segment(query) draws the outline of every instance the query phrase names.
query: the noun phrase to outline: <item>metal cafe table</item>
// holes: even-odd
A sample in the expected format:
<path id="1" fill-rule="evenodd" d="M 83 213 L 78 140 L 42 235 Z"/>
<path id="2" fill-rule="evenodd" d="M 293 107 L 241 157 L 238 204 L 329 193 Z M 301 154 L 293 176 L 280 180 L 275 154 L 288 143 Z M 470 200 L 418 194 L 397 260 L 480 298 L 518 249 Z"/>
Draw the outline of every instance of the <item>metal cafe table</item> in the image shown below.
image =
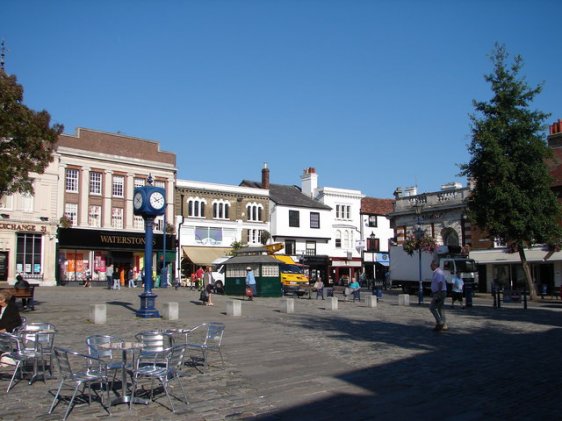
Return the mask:
<path id="1" fill-rule="evenodd" d="M 148 399 L 144 399 L 128 395 L 127 366 L 128 352 L 143 348 L 143 344 L 138 342 L 131 342 L 125 341 L 121 342 L 111 342 L 99 345 L 99 348 L 115 350 L 122 350 L 122 356 L 123 366 L 122 375 L 122 395 L 111 402 L 111 406 L 124 403 L 128 404 L 132 401 L 132 403 L 138 403 L 147 405 L 150 401 Z"/>

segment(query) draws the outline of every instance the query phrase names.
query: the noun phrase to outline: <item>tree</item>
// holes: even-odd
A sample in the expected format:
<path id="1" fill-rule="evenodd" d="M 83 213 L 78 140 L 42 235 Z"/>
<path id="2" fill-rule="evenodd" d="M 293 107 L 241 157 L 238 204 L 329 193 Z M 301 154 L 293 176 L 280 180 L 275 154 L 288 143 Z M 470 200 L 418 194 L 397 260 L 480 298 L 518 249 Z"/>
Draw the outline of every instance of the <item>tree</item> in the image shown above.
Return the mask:
<path id="1" fill-rule="evenodd" d="M 460 166 L 461 174 L 473 179 L 475 187 L 468 201 L 468 213 L 470 220 L 493 236 L 511 245 L 512 250 L 519 253 L 531 299 L 536 299 L 536 294 L 531 273 L 525 254 L 525 248 L 537 244 L 559 244 L 561 236 L 559 223 L 561 213 L 555 196 L 551 189 L 551 180 L 545 162 L 552 154 L 545 141 L 544 121 L 550 116 L 538 110 L 530 110 L 531 101 L 542 91 L 542 83 L 531 89 L 525 79 L 519 76 L 523 63 L 521 56 L 515 56 L 511 64 L 507 64 L 508 56 L 505 46 L 497 44 L 491 55 L 494 68 L 493 73 L 486 75 L 485 80 L 490 83 L 493 95 L 489 101 L 473 101 L 476 113 L 471 115 L 472 139 L 468 149 L 471 157 L 468 163 Z"/>
<path id="2" fill-rule="evenodd" d="M 33 179 L 29 176 L 30 172 L 42 174 L 53 159 L 53 153 L 58 137 L 63 132 L 63 126 L 59 124 L 50 125 L 50 114 L 46 111 L 36 112 L 23 105 L 23 87 L 18 84 L 15 76 L 8 76 L 2 68 L 0 68 L 0 197 L 18 192 L 33 194 Z"/>

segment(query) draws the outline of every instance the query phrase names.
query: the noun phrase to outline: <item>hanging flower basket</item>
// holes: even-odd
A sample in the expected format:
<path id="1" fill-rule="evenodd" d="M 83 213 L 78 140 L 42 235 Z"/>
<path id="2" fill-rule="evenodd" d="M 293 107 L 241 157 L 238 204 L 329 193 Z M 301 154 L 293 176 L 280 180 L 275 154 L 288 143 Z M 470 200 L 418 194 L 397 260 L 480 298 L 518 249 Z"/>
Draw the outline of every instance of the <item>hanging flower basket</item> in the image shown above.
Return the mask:
<path id="1" fill-rule="evenodd" d="M 424 234 L 421 238 L 417 239 L 414 235 L 408 235 L 405 240 L 403 244 L 403 248 L 406 253 L 411 256 L 415 251 L 420 250 L 426 252 L 433 252 L 437 246 L 433 238 Z"/>

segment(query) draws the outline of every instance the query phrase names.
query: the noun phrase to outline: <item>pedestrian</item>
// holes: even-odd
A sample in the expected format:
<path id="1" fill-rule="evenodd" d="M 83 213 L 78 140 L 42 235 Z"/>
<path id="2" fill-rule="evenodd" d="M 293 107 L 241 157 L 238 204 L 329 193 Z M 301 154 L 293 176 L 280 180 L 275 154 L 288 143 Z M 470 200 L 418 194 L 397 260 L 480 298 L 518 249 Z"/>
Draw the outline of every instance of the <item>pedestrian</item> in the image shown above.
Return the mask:
<path id="1" fill-rule="evenodd" d="M 319 275 L 316 281 L 313 286 L 313 287 L 316 292 L 316 299 L 322 298 L 320 299 L 324 300 L 323 292 L 324 284 Z"/>
<path id="2" fill-rule="evenodd" d="M 121 288 L 121 277 L 123 273 L 124 272 L 122 268 L 119 268 L 116 275 L 113 278 L 113 285 L 112 289 L 116 290 L 120 290 Z"/>
<path id="3" fill-rule="evenodd" d="M 349 284 L 348 287 L 350 291 L 353 296 L 353 302 L 358 301 L 360 301 L 360 285 L 357 279 L 353 279 Z"/>
<path id="4" fill-rule="evenodd" d="M 251 267 L 247 267 L 246 270 L 247 273 L 245 282 L 246 286 L 250 288 L 252 292 L 252 296 L 249 297 L 249 301 L 252 301 L 254 296 L 256 295 L 256 282 L 254 274 Z"/>
<path id="5" fill-rule="evenodd" d="M 92 277 L 91 272 L 91 271 L 89 268 L 85 270 L 85 281 L 83 286 L 86 287 L 90 287 Z"/>
<path id="6" fill-rule="evenodd" d="M 135 282 L 135 273 L 137 268 L 135 267 L 133 268 L 129 268 L 127 277 L 128 281 L 128 287 L 130 288 L 134 288 L 136 287 Z"/>
<path id="7" fill-rule="evenodd" d="M 195 272 L 192 272 L 190 276 L 191 282 L 190 289 L 193 290 L 195 289 L 196 285 L 196 276 Z"/>
<path id="8" fill-rule="evenodd" d="M 452 307 L 454 307 L 455 301 L 459 301 L 462 307 L 465 308 L 463 301 L 463 291 L 464 283 L 461 276 L 461 272 L 457 271 L 452 279 Z"/>
<path id="9" fill-rule="evenodd" d="M 212 270 L 211 266 L 207 266 L 203 276 L 203 286 L 205 289 L 209 289 L 206 287 L 211 286 L 211 290 L 214 290 L 214 285 L 215 281 L 212 274 Z"/>
<path id="10" fill-rule="evenodd" d="M 28 281 L 24 279 L 22 275 L 18 274 L 16 277 L 16 281 L 14 285 L 15 290 L 16 289 L 25 289 L 30 287 L 30 285 Z M 22 298 L 22 305 L 24 310 L 27 309 L 28 301 L 28 299 L 24 298 Z"/>
<path id="11" fill-rule="evenodd" d="M 203 290 L 203 281 L 204 271 L 202 267 L 200 265 L 198 269 L 196 272 L 196 288 L 202 290 Z"/>
<path id="12" fill-rule="evenodd" d="M 106 267 L 106 273 L 107 289 L 112 289 L 113 285 L 113 277 L 114 269 L 113 264 L 111 264 Z"/>
<path id="13" fill-rule="evenodd" d="M 433 271 L 431 286 L 432 296 L 432 300 L 430 306 L 430 310 L 436 320 L 436 324 L 433 330 L 436 331 L 446 331 L 448 328 L 444 311 L 444 306 L 447 292 L 446 279 L 443 270 L 438 266 L 437 262 L 433 261 L 431 263 L 431 268 Z"/>

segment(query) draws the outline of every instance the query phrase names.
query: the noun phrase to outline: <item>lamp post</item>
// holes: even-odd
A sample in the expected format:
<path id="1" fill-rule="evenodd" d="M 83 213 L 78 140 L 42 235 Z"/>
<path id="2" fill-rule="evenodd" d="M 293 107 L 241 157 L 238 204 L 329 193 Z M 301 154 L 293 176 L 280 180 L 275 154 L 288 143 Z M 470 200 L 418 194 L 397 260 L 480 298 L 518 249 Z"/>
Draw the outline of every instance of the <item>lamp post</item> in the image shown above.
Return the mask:
<path id="1" fill-rule="evenodd" d="M 416 222 L 415 237 L 417 241 L 418 251 L 419 280 L 418 295 L 418 304 L 423 304 L 424 300 L 423 286 L 422 279 L 422 265 L 420 241 L 423 236 L 425 231 L 421 227 L 421 213 L 423 209 L 423 204 L 418 202 L 414 205 L 416 216 Z"/>

